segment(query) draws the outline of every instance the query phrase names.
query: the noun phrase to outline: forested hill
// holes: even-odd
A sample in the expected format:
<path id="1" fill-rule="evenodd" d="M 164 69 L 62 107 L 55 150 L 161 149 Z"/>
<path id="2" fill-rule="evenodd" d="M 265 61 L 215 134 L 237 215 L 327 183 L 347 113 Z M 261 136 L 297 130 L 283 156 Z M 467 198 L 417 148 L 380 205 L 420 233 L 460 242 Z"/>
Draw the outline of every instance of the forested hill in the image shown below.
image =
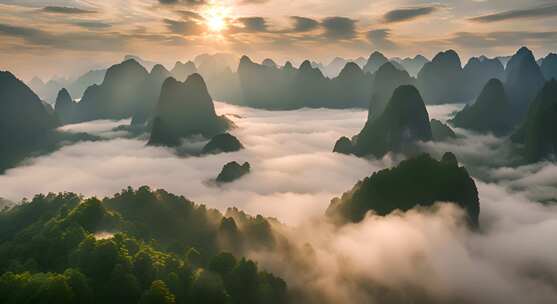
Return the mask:
<path id="1" fill-rule="evenodd" d="M 286 303 L 287 284 L 281 279 L 258 268 L 257 264 L 242 257 L 243 252 L 260 248 L 272 248 L 276 243 L 269 221 L 262 217 L 251 217 L 235 209 L 230 209 L 226 215 L 161 190 L 153 191 L 146 186 L 136 190 L 129 188 L 114 196 L 100 200 L 96 198 L 85 199 L 77 194 L 69 193 L 39 195 L 14 207 L 0 211 L 0 303 L 212 303 Z"/>

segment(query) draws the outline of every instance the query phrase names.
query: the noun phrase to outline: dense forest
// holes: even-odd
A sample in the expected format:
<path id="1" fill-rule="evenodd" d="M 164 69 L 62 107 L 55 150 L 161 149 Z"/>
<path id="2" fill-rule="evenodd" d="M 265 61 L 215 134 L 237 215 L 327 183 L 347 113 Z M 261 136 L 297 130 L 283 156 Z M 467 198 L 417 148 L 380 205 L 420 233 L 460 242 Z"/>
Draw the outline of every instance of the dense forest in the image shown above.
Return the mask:
<path id="1" fill-rule="evenodd" d="M 226 215 L 161 190 L 152 191 L 146 186 L 136 190 L 129 188 L 107 199 L 85 198 L 73 193 L 39 195 L 11 209 L 5 208 L 0 215 L 0 303 L 244 303 L 283 303 L 287 301 L 287 287 L 283 280 L 260 269 L 256 263 L 240 256 L 248 248 L 269 247 L 275 244 L 269 221 L 260 216 L 254 218 L 231 208 Z"/>

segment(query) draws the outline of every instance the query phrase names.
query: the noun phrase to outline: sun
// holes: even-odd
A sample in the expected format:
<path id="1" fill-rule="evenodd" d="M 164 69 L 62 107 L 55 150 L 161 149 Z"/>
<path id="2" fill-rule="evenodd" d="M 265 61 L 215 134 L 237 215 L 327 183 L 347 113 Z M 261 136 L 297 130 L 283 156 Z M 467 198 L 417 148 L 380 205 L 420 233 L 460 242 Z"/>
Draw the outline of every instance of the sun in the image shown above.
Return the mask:
<path id="1" fill-rule="evenodd" d="M 227 28 L 227 22 L 229 15 L 229 9 L 223 6 L 216 4 L 212 4 L 205 10 L 204 15 L 208 29 L 212 32 L 219 33 Z"/>

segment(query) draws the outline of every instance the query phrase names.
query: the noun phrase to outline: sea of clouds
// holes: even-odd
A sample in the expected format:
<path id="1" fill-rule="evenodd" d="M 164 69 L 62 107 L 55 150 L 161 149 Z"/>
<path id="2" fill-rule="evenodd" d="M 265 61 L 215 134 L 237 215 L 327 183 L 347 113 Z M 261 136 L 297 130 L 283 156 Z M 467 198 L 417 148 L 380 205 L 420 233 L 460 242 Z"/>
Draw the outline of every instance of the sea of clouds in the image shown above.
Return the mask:
<path id="1" fill-rule="evenodd" d="M 97 135 L 105 140 L 69 145 L 51 154 L 28 160 L 25 165 L 8 171 L 0 177 L 0 196 L 15 201 L 40 193 L 70 191 L 90 196 L 110 196 L 128 186 L 137 187 L 144 185 L 164 189 L 221 210 L 234 206 L 251 213 L 274 217 L 288 225 L 279 228 L 291 246 L 270 252 L 254 252 L 249 254 L 266 268 L 285 278 L 302 302 L 327 303 L 430 303 L 555 303 L 557 296 L 557 207 L 553 204 L 557 196 L 557 165 L 547 162 L 524 166 L 513 166 L 513 146 L 507 140 L 489 135 L 479 135 L 456 128 L 459 138 L 444 143 L 421 143 L 422 149 L 439 158 L 446 151 L 453 151 L 474 177 L 479 190 L 481 209 L 479 231 L 471 232 L 462 223 L 462 212 L 451 205 L 441 204 L 434 209 L 418 210 L 381 217 L 370 215 L 360 223 L 335 228 L 322 217 L 332 198 L 350 189 L 359 180 L 378 170 L 396 165 L 401 156 L 389 155 L 381 159 L 365 159 L 330 153 L 338 137 L 355 135 L 363 127 L 368 112 L 360 110 L 305 109 L 294 111 L 266 111 L 217 103 L 217 113 L 228 115 L 238 127 L 231 131 L 247 148 L 239 152 L 199 157 L 178 156 L 173 149 L 146 146 L 147 137 L 130 138 L 127 133 L 113 129 L 130 121 L 98 121 L 62 127 L 64 132 L 86 132 Z M 252 173 L 229 185 L 217 187 L 212 181 L 228 161 L 251 162 Z M 428 106 L 430 117 L 445 121 L 460 105 Z M 185 141 L 181 150 L 199 149 L 205 142 Z"/>

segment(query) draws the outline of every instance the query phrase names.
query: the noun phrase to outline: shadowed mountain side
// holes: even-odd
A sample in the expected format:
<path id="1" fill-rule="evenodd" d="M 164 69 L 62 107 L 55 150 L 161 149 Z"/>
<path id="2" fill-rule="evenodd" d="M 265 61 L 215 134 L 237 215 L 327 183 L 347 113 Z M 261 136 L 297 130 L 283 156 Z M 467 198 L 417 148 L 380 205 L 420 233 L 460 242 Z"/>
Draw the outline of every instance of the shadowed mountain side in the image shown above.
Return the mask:
<path id="1" fill-rule="evenodd" d="M 76 116 L 77 107 L 77 103 L 72 99 L 69 93 L 66 89 L 61 89 L 58 94 L 55 105 L 54 109 L 57 116 L 61 124 L 68 124 L 73 123 Z"/>
<path id="2" fill-rule="evenodd" d="M 369 57 L 367 62 L 363 68 L 363 71 L 366 73 L 373 74 L 383 65 L 389 61 L 382 53 L 375 51 Z"/>
<path id="3" fill-rule="evenodd" d="M 506 95 L 504 87 L 501 81 L 497 79 L 491 79 L 485 86 L 475 103 L 467 105 L 463 110 L 457 113 L 450 123 L 457 127 L 466 129 L 482 133 L 492 133 L 497 136 L 502 136 L 507 134 L 513 129 L 512 116 L 512 109 Z"/>
<path id="4" fill-rule="evenodd" d="M 230 127 L 228 120 L 226 118 L 217 116 L 212 99 L 208 92 L 207 87 L 202 77 L 198 74 L 193 74 L 184 82 L 179 82 L 172 78 L 168 78 L 163 84 L 154 120 L 149 144 L 153 145 L 176 146 L 180 144 L 180 139 L 195 135 L 200 135 L 209 138 L 224 131 Z"/>
<path id="5" fill-rule="evenodd" d="M 480 207 L 477 188 L 473 180 L 464 167 L 459 167 L 456 157 L 451 153 L 446 153 L 440 162 L 426 154 L 407 160 L 403 161 L 396 167 L 376 172 L 371 176 L 357 183 L 352 190 L 343 194 L 342 197 L 333 199 L 326 213 L 331 218 L 340 222 L 358 222 L 362 220 L 367 212 L 371 211 L 381 216 L 385 216 L 396 210 L 406 211 L 418 207 L 430 207 L 439 202 L 453 202 L 465 210 L 468 217 L 469 224 L 473 227 L 478 227 Z"/>
<path id="6" fill-rule="evenodd" d="M 550 52 L 543 60 L 540 68 L 546 80 L 557 79 L 557 54 L 551 53 Z"/>
<path id="7" fill-rule="evenodd" d="M 396 58 L 392 59 L 397 62 L 413 77 L 417 77 L 418 73 L 429 60 L 423 56 L 421 55 L 417 55 L 413 58 L 403 58 L 405 59 Z"/>
<path id="8" fill-rule="evenodd" d="M 49 105 L 44 104 L 34 92 L 26 85 L 9 72 L 0 72 L 0 143 L 0 172 L 14 165 L 36 151 L 41 149 L 51 141 L 48 139 L 53 131 L 58 125 L 58 121 Z"/>
<path id="9" fill-rule="evenodd" d="M 417 84 L 419 89 L 422 94 L 424 99 L 427 104 L 456 103 L 466 102 L 465 91 L 463 84 L 464 79 L 463 76 L 460 58 L 456 52 L 452 50 L 439 53 L 435 56 L 431 62 L 426 63 L 420 71 L 417 78 Z"/>
<path id="10" fill-rule="evenodd" d="M 229 183 L 241 178 L 245 175 L 250 173 L 251 168 L 250 163 L 246 162 L 242 165 L 233 160 L 233 162 L 227 163 L 223 168 L 219 175 L 217 176 L 216 181 L 218 183 Z"/>
<path id="11" fill-rule="evenodd" d="M 240 150 L 244 148 L 238 139 L 232 135 L 228 133 L 223 133 L 225 134 L 220 134 L 213 137 L 203 148 L 201 154 L 213 154 L 235 152 Z"/>
<path id="12" fill-rule="evenodd" d="M 531 51 L 527 47 L 522 47 L 512 57 L 508 63 L 505 71 L 506 75 L 505 88 L 511 104 L 513 108 L 513 117 L 516 123 L 520 123 L 526 116 L 530 104 L 544 85 L 545 79 Z"/>
<path id="13" fill-rule="evenodd" d="M 523 150 L 523 156 L 529 162 L 536 162 L 545 159 L 555 159 L 557 156 L 557 80 L 553 79 L 545 84 L 545 85 L 531 104 L 530 108 L 525 121 L 523 124 L 512 137 L 513 141 L 524 145 Z"/>
<path id="14" fill-rule="evenodd" d="M 378 117 L 372 120 L 368 119 L 362 131 L 352 139 L 353 150 L 352 153 L 359 156 L 373 155 L 377 157 L 381 157 L 390 152 L 397 152 L 406 153 L 412 151 L 417 141 L 428 141 L 432 140 L 432 134 L 428 112 L 418 90 L 414 86 L 405 85 L 397 88 L 394 92 L 384 112 Z M 350 146 L 343 139 L 342 142 L 337 142 L 344 152 Z"/>
<path id="15" fill-rule="evenodd" d="M 431 128 L 432 132 L 432 137 L 434 141 L 440 142 L 448 140 L 457 138 L 457 136 L 455 132 L 447 125 L 436 119 L 432 119 L 430 123 Z"/>
<path id="16" fill-rule="evenodd" d="M 389 100 L 392 96 L 395 89 L 403 85 L 415 85 L 415 79 L 413 78 L 405 71 L 397 69 L 392 63 L 388 62 L 381 66 L 373 76 L 372 93 L 368 114 L 368 118 L 373 120 L 381 115 L 385 109 Z"/>
<path id="17" fill-rule="evenodd" d="M 490 59 L 483 56 L 481 57 L 474 57 L 470 59 L 464 67 L 462 72 L 463 74 L 463 85 L 465 90 L 464 94 L 467 102 L 470 100 L 477 98 L 483 88 L 490 79 L 497 79 L 503 81 L 505 77 L 504 72 L 504 68 L 501 62 L 496 59 Z"/>

